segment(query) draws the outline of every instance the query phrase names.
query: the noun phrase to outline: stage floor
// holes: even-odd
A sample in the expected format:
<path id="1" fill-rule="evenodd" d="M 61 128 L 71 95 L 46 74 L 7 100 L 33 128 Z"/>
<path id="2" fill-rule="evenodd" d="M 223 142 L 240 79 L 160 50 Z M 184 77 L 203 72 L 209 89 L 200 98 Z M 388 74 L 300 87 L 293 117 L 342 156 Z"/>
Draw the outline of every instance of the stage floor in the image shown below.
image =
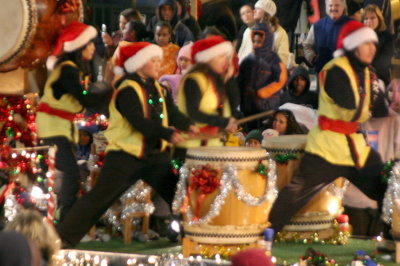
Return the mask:
<path id="1" fill-rule="evenodd" d="M 381 253 L 375 254 L 376 246 L 376 242 L 372 240 L 365 240 L 352 238 L 347 245 L 332 245 L 316 243 L 311 244 L 297 243 L 274 243 L 272 253 L 277 259 L 277 264 L 283 264 L 290 265 L 298 262 L 300 257 L 304 254 L 307 248 L 312 247 L 313 249 L 329 256 L 330 259 L 334 259 L 338 265 L 350 265 L 356 251 L 358 250 L 362 250 L 367 254 L 371 256 L 374 255 L 379 263 L 385 265 L 396 265 L 393 260 L 393 253 L 392 256 L 392 260 L 388 260 L 383 257 L 387 253 Z M 141 254 L 162 254 L 171 253 L 178 254 L 181 252 L 182 248 L 180 243 L 172 243 L 165 238 L 162 238 L 145 243 L 134 241 L 128 245 L 124 245 L 122 238 L 115 238 L 107 242 L 92 242 L 82 243 L 77 246 L 77 249 L 86 250 L 104 251 L 115 252 Z"/>

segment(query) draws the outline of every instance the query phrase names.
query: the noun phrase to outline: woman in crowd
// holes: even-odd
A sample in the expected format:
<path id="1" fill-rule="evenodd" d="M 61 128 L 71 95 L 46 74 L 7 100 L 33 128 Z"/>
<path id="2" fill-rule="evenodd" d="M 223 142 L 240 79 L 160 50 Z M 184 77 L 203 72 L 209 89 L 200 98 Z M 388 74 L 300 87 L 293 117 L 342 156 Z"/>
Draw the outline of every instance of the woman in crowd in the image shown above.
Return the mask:
<path id="1" fill-rule="evenodd" d="M 267 130 L 268 129 L 273 129 L 277 131 L 279 135 L 305 134 L 307 133 L 307 130 L 303 127 L 297 122 L 295 117 L 291 111 L 287 110 L 277 110 L 274 114 L 272 118 L 270 119 L 266 125 Z"/>
<path id="2" fill-rule="evenodd" d="M 379 79 L 383 80 L 385 87 L 389 85 L 391 78 L 390 72 L 391 66 L 391 59 L 393 55 L 394 51 L 394 44 L 393 46 L 394 39 L 392 35 L 387 30 L 387 26 L 383 17 L 382 13 L 379 8 L 375 5 L 369 5 L 365 7 L 364 12 L 362 18 L 363 23 L 374 30 L 378 37 L 377 51 L 374 59 L 372 65 L 375 69 L 377 75 Z"/>

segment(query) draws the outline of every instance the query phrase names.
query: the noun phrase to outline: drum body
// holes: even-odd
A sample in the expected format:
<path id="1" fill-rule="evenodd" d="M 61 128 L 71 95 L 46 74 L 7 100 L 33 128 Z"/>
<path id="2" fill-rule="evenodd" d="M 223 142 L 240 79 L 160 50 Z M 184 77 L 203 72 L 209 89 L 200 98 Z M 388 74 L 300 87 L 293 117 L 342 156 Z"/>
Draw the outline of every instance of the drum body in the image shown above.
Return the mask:
<path id="1" fill-rule="evenodd" d="M 292 231 L 296 232 L 303 231 L 308 231 L 323 230 L 331 228 L 335 218 L 343 212 L 342 199 L 344 191 L 342 189 L 345 185 L 345 179 L 339 177 L 331 184 L 327 188 L 323 189 L 320 193 L 298 212 L 284 228 L 285 231 Z M 277 163 L 277 186 L 279 190 L 289 183 L 297 172 L 303 157 L 307 139 L 307 135 L 288 135 L 286 136 L 272 137 L 264 140 L 263 145 L 273 158 L 279 156 L 289 158 L 295 156 L 297 159 L 291 159 L 284 163 Z"/>
<path id="2" fill-rule="evenodd" d="M 263 231 L 268 225 L 268 215 L 270 211 L 270 201 L 266 200 L 257 206 L 251 206 L 239 198 L 234 186 L 232 186 L 221 207 L 218 214 L 213 217 L 210 221 L 202 224 L 191 224 L 187 215 L 184 215 L 185 219 L 185 223 L 184 228 L 186 236 L 199 243 L 222 244 L 242 244 L 254 242 L 258 240 Z M 265 150 L 261 149 L 238 147 L 204 147 L 199 148 L 189 149 L 187 155 L 185 163 L 191 172 L 206 165 L 211 169 L 215 169 L 217 173 L 216 176 L 220 181 L 224 172 L 229 166 L 233 166 L 237 169 L 236 176 L 245 191 L 255 197 L 261 197 L 267 193 L 267 178 L 255 171 L 260 162 L 266 166 L 268 165 L 267 156 Z M 206 195 L 202 195 L 201 190 L 189 190 L 193 183 L 193 179 L 189 177 L 189 183 L 188 196 L 190 207 L 192 213 L 200 213 L 199 218 L 204 217 L 210 210 L 210 206 L 216 201 L 217 195 L 219 195 L 227 183 L 220 183 L 220 187 L 211 193 Z M 204 199 L 199 207 L 199 200 L 200 196 Z"/>
<path id="3" fill-rule="evenodd" d="M 0 12 L 1 23 L 0 32 L 1 43 L 0 50 L 0 72 L 5 72 L 13 70 L 19 67 L 26 68 L 33 68 L 43 64 L 48 56 L 62 26 L 67 24 L 65 16 L 57 13 L 57 1 L 51 0 L 0 0 L 1 7 Z M 67 16 L 67 20 L 76 20 L 80 18 L 83 9 L 79 9 L 79 15 L 72 14 Z"/>

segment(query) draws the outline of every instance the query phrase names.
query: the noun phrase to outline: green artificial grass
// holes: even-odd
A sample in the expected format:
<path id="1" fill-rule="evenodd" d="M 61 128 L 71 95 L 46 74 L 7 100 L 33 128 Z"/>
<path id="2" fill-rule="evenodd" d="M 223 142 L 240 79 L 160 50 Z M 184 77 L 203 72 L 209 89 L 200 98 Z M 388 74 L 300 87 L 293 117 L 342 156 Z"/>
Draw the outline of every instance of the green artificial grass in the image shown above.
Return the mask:
<path id="1" fill-rule="evenodd" d="M 350 265 L 356 251 L 361 249 L 369 255 L 374 255 L 375 247 L 375 241 L 358 239 L 351 239 L 347 245 L 334 245 L 315 243 L 311 244 L 295 243 L 274 243 L 272 253 L 277 259 L 277 264 L 284 264 L 288 265 L 298 262 L 300 257 L 305 254 L 306 249 L 310 247 L 317 251 L 321 252 L 326 255 L 331 259 L 334 259 L 338 265 Z M 165 238 L 145 243 L 134 241 L 126 246 L 121 238 L 114 238 L 108 242 L 92 242 L 82 243 L 77 246 L 77 249 L 86 250 L 104 251 L 125 253 L 142 254 L 161 254 L 172 253 L 177 254 L 181 252 L 182 250 L 180 243 L 172 243 Z M 396 265 L 393 261 L 383 260 L 382 255 L 384 255 L 380 253 L 374 256 L 376 256 L 378 262 L 384 265 Z"/>

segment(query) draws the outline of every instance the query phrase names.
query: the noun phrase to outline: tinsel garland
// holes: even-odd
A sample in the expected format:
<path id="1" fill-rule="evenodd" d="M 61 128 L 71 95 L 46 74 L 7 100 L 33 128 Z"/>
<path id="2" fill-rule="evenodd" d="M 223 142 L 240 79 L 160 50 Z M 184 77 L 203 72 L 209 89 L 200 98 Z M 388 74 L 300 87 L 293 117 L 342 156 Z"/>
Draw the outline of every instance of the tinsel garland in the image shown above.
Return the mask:
<path id="1" fill-rule="evenodd" d="M 275 162 L 271 159 L 269 159 L 269 165 L 267 186 L 265 190 L 265 194 L 259 197 L 255 197 L 248 193 L 241 184 L 237 176 L 237 167 L 234 165 L 228 165 L 221 175 L 220 184 L 220 193 L 215 198 L 207 214 L 195 221 L 193 214 L 189 205 L 191 205 L 184 201 L 187 196 L 189 177 L 190 172 L 186 163 L 180 168 L 180 177 L 172 206 L 173 212 L 177 215 L 182 212 L 186 213 L 188 220 L 188 224 L 192 225 L 209 223 L 212 219 L 218 215 L 222 206 L 225 202 L 225 199 L 228 195 L 231 189 L 234 188 L 235 193 L 238 198 L 250 206 L 259 206 L 269 199 L 272 205 L 278 193 L 276 186 L 276 167 Z"/>
<path id="2" fill-rule="evenodd" d="M 331 259 L 326 255 L 318 251 L 316 251 L 312 248 L 308 248 L 305 255 L 300 258 L 301 260 L 302 265 L 318 266 L 322 265 L 331 266 L 335 265 L 335 260 L 333 259 Z"/>
<path id="3" fill-rule="evenodd" d="M 382 218 L 386 223 L 390 224 L 392 220 L 393 208 L 395 208 L 395 206 L 394 201 L 400 199 L 400 162 L 395 162 L 391 170 L 388 174 L 389 178 L 388 181 L 388 185 L 383 202 L 382 213 Z"/>
<path id="4" fill-rule="evenodd" d="M 331 183 L 328 187 L 328 192 L 332 195 L 337 198 L 342 199 L 350 183 L 346 178 L 343 182 L 343 186 L 342 187 L 338 187 L 335 183 Z"/>
<path id="5" fill-rule="evenodd" d="M 99 127 L 99 130 L 104 130 L 108 127 L 109 123 L 109 122 L 106 116 L 102 114 L 97 113 L 95 114 L 90 116 L 86 116 L 83 114 L 76 114 L 75 117 L 74 122 L 77 123 L 82 126 L 87 126 L 89 127 L 95 124 L 96 125 Z"/>
<path id="6" fill-rule="evenodd" d="M 274 156 L 274 159 L 277 163 L 284 164 L 288 163 L 289 160 L 293 160 L 298 159 L 298 155 L 296 154 L 291 153 L 287 153 L 285 154 L 279 154 Z"/>

